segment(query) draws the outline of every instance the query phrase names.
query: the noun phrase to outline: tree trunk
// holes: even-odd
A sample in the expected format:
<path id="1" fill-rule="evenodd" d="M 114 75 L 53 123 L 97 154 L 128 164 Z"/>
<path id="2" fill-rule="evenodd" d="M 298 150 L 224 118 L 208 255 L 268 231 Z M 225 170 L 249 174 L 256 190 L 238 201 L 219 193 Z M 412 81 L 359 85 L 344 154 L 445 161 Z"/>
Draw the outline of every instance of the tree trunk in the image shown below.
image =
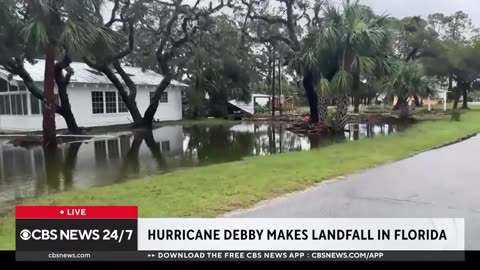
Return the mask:
<path id="1" fill-rule="evenodd" d="M 360 99 L 360 98 L 356 93 L 353 99 L 354 99 L 354 113 L 359 113 Z"/>
<path id="2" fill-rule="evenodd" d="M 67 125 L 69 132 L 73 134 L 82 134 L 81 130 L 78 126 L 75 118 L 72 112 L 67 91 L 71 76 L 73 75 L 73 70 L 69 67 L 71 60 L 67 53 L 65 57 L 62 62 L 55 64 L 55 81 L 57 85 L 59 98 L 60 98 L 61 105 L 57 107 L 56 112 L 63 117 Z M 67 74 L 65 77 L 63 74 L 63 69 L 67 69 Z"/>
<path id="3" fill-rule="evenodd" d="M 468 87 L 463 87 L 462 91 L 463 95 L 463 103 L 462 108 L 464 109 L 468 109 Z"/>
<path id="4" fill-rule="evenodd" d="M 319 122 L 321 125 L 325 125 L 327 124 L 326 122 L 328 114 L 328 99 L 325 97 L 322 96 L 318 98 L 319 104 L 319 110 L 318 108 L 319 114 Z"/>
<path id="5" fill-rule="evenodd" d="M 103 66 L 96 66 L 89 62 L 87 58 L 84 58 L 84 61 L 90 66 L 105 74 L 115 87 L 120 96 L 125 104 L 132 117 L 135 127 L 143 127 L 143 119 L 141 115 L 135 100 L 135 95 L 129 95 L 126 91 L 123 85 L 113 71 L 109 67 Z M 136 89 L 132 89 L 129 91 L 136 91 Z"/>
<path id="6" fill-rule="evenodd" d="M 452 91 L 453 87 L 453 74 L 449 74 L 448 87 L 448 91 Z"/>
<path id="7" fill-rule="evenodd" d="M 268 93 L 268 88 L 270 87 L 272 79 L 272 50 L 271 46 L 267 46 L 268 54 L 268 72 L 266 80 L 267 86 L 265 90 L 265 93 Z"/>
<path id="8" fill-rule="evenodd" d="M 415 106 L 416 106 L 420 107 L 421 105 L 421 104 L 417 95 L 413 95 L 414 100 L 415 104 Z"/>
<path id="9" fill-rule="evenodd" d="M 67 125 L 67 127 L 70 133 L 75 134 L 82 134 L 82 130 L 78 127 L 77 123 L 72 111 L 67 92 L 67 85 L 57 84 L 58 88 L 58 92 L 61 104 L 62 105 L 57 108 L 57 113 L 63 117 Z"/>
<path id="10" fill-rule="evenodd" d="M 153 96 L 151 97 L 149 106 L 145 112 L 140 126 L 136 125 L 136 127 L 143 127 L 148 129 L 152 129 L 153 127 L 153 119 L 158 107 L 161 96 L 170 84 L 171 82 L 171 76 L 165 76 L 158 87 L 157 88 Z"/>
<path id="11" fill-rule="evenodd" d="M 453 110 L 456 110 L 458 107 L 459 100 L 461 95 L 460 96 L 460 91 L 457 86 L 457 88 L 454 91 L 454 95 Z"/>
<path id="12" fill-rule="evenodd" d="M 310 113 L 310 118 L 309 122 L 311 123 L 315 123 L 315 124 L 319 122 L 318 101 L 318 96 L 315 90 L 314 83 L 314 76 L 312 71 L 308 71 L 304 74 L 303 83 L 303 84 L 308 102 L 309 103 Z"/>
<path id="13" fill-rule="evenodd" d="M 49 44 L 46 49 L 45 69 L 44 78 L 44 97 L 45 101 L 43 104 L 43 131 L 44 147 L 47 148 L 56 149 L 57 147 L 56 133 L 55 116 L 55 101 L 54 88 L 55 80 L 54 82 L 55 62 L 55 47 L 53 44 Z"/>
<path id="14" fill-rule="evenodd" d="M 279 55 L 278 64 L 278 75 L 277 73 L 278 80 L 278 86 L 279 94 L 278 92 L 279 100 L 279 106 L 280 116 L 284 115 L 283 114 L 283 109 L 282 94 L 283 96 L 282 89 L 282 75 L 281 70 L 282 64 L 280 56 Z"/>
<path id="15" fill-rule="evenodd" d="M 337 107 L 335 115 L 335 127 L 334 125 L 335 132 L 343 132 L 347 123 L 348 117 L 349 97 L 345 95 L 344 95 L 337 97 Z"/>
<path id="16" fill-rule="evenodd" d="M 356 71 L 353 77 L 353 85 L 352 89 L 353 95 L 354 113 L 359 113 L 360 99 L 360 75 L 359 70 Z"/>
<path id="17" fill-rule="evenodd" d="M 271 94 L 272 92 L 271 107 L 272 118 L 276 117 L 275 116 L 275 86 L 276 82 L 275 77 L 276 77 L 275 64 L 275 47 L 273 47 L 272 54 L 272 87 Z"/>
<path id="18" fill-rule="evenodd" d="M 76 122 L 76 120 L 71 110 L 71 108 L 69 105 L 66 109 L 63 105 L 57 109 L 57 113 L 63 117 L 67 126 L 68 130 L 71 134 L 77 134 L 75 135 L 83 134 L 83 130 L 79 128 Z"/>
<path id="19" fill-rule="evenodd" d="M 399 106 L 399 117 L 401 120 L 405 120 L 409 118 L 409 111 L 408 104 L 406 102 L 402 102 Z"/>
<path id="20" fill-rule="evenodd" d="M 397 111 L 400 110 L 401 106 L 406 105 L 406 99 L 402 97 L 398 97 L 397 102 L 394 106 L 393 109 L 393 111 Z"/>

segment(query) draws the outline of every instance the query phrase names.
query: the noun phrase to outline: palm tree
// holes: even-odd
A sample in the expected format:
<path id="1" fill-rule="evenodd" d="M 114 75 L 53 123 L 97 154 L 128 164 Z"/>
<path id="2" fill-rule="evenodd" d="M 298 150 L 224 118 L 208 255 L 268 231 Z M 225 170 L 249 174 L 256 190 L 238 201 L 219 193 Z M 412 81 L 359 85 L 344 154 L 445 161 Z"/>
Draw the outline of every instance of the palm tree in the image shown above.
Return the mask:
<path id="1" fill-rule="evenodd" d="M 349 94 L 354 96 L 355 111 L 358 112 L 360 96 L 360 88 L 362 77 L 368 77 L 388 64 L 391 45 L 388 28 L 388 16 L 376 16 L 368 7 L 361 5 L 356 1 L 352 3 L 348 0 L 342 3 L 342 10 L 330 5 L 325 8 L 325 26 L 323 30 L 316 33 L 318 58 L 322 66 L 326 64 L 331 66 L 324 75 L 330 82 L 330 87 L 336 98 L 337 110 L 335 117 L 335 130 L 343 131 L 347 121 L 349 102 Z M 335 74 L 330 73 L 332 69 L 336 70 Z M 332 62 L 332 52 L 335 58 Z"/>
<path id="2" fill-rule="evenodd" d="M 397 96 L 398 100 L 397 102 L 401 102 L 400 107 L 400 118 L 404 119 L 408 118 L 408 106 L 405 101 L 410 97 L 415 95 L 423 97 L 433 93 L 434 82 L 431 78 L 426 76 L 423 68 L 419 63 L 399 61 L 394 65 L 394 71 L 390 77 L 385 80 L 384 88 L 387 89 L 388 93 L 391 95 Z"/>
<path id="3" fill-rule="evenodd" d="M 310 118 L 314 116 L 312 113 L 317 112 L 318 121 L 310 119 L 310 124 L 311 123 L 318 123 L 321 125 L 325 125 L 327 114 L 328 99 L 332 94 L 330 90 L 329 81 L 338 70 L 337 51 L 336 49 L 330 41 L 333 40 L 332 33 L 327 28 L 322 31 L 315 29 L 308 33 L 308 34 L 302 41 L 300 50 L 296 53 L 289 63 L 291 68 L 296 71 L 297 74 L 304 74 L 304 81 L 303 79 L 304 88 L 309 86 L 305 84 L 313 83 L 311 84 L 317 88 L 315 95 L 318 103 L 317 110 L 311 110 Z"/>
<path id="4" fill-rule="evenodd" d="M 324 124 L 326 124 L 326 122 L 328 114 L 328 103 L 330 92 L 330 88 L 328 79 L 322 78 L 319 83 L 318 88 L 319 118 L 319 123 Z"/>
<path id="5" fill-rule="evenodd" d="M 21 76 L 27 87 L 36 98 L 41 98 L 44 104 L 43 119 L 44 145 L 56 147 L 55 114 L 56 110 L 54 90 L 56 69 L 55 60 L 59 55 L 63 54 L 62 69 L 57 70 L 57 75 L 61 80 L 64 75 L 62 70 L 69 68 L 70 54 L 81 54 L 99 40 L 106 42 L 113 42 L 111 34 L 99 26 L 102 22 L 100 10 L 104 0 L 66 0 L 62 1 L 50 0 L 29 0 L 17 1 L 7 0 L 0 5 L 0 9 L 8 7 L 12 15 L 8 17 L 9 39 L 16 41 L 10 43 L 6 40 L 0 40 L 3 55 L 0 62 L 8 70 Z M 34 57 L 45 55 L 45 68 L 44 87 L 43 92 L 35 86 L 28 73 L 23 67 L 24 59 L 33 62 Z M 63 114 L 68 124 L 68 120 L 75 121 L 71 112 L 65 85 L 65 93 L 59 93 L 62 101 Z M 67 71 L 67 79 L 71 76 L 72 71 Z"/>

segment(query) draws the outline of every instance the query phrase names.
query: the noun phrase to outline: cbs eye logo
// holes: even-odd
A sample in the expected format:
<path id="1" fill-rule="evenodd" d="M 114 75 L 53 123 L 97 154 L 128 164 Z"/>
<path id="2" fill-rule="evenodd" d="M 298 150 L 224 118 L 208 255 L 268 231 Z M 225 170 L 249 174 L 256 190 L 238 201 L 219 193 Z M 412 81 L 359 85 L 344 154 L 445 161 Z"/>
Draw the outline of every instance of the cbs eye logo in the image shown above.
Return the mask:
<path id="1" fill-rule="evenodd" d="M 23 240 L 29 240 L 31 237 L 31 232 L 29 230 L 25 229 L 21 231 L 20 234 L 20 238 Z"/>

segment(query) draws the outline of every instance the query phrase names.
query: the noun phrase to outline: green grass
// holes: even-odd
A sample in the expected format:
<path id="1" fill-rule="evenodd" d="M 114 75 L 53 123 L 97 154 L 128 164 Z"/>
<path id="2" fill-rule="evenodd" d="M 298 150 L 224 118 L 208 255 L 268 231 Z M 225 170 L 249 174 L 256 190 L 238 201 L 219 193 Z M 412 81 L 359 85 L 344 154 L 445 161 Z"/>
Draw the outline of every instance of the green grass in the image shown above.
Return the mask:
<path id="1" fill-rule="evenodd" d="M 480 111 L 471 111 L 464 114 L 461 122 L 453 122 L 449 120 L 422 121 L 403 133 L 329 146 L 314 151 L 290 153 L 265 157 L 257 157 L 242 161 L 184 170 L 162 175 L 151 176 L 135 181 L 109 186 L 62 193 L 26 200 L 21 204 L 38 205 L 138 205 L 140 217 L 212 217 L 231 210 L 249 207 L 262 200 L 272 198 L 290 192 L 303 189 L 327 179 L 349 174 L 388 162 L 405 158 L 419 151 L 426 150 L 455 140 L 463 136 L 480 131 Z M 14 220 L 13 209 L 0 220 L 0 249 L 14 249 Z"/>

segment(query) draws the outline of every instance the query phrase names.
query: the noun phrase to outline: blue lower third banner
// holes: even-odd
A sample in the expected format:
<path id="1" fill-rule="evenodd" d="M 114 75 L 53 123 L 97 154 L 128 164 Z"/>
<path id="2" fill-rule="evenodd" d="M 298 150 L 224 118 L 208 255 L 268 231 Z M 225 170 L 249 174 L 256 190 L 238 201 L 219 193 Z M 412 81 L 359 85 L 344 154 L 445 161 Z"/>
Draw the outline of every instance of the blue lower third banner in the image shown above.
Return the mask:
<path id="1" fill-rule="evenodd" d="M 130 207 L 57 206 L 38 209 L 25 207 L 18 209 L 16 228 L 16 257 L 18 261 L 453 261 L 465 261 L 465 230 L 464 219 L 452 218 L 360 218 L 301 218 L 295 219 L 273 218 L 137 218 L 137 209 Z"/>

